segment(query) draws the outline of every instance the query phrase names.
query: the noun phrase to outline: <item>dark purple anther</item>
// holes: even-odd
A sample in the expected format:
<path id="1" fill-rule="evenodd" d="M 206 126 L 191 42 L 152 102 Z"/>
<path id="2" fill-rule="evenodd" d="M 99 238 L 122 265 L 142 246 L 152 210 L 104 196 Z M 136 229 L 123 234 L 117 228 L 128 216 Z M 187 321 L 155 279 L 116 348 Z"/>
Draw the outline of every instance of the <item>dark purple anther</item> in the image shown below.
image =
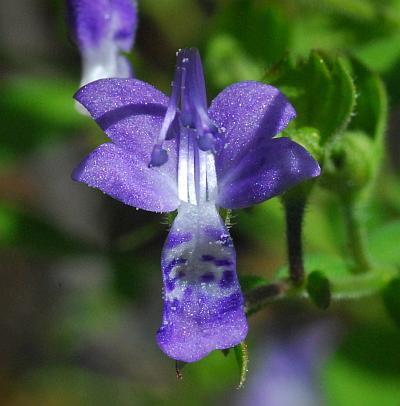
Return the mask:
<path id="1" fill-rule="evenodd" d="M 168 160 L 168 155 L 167 151 L 163 149 L 160 145 L 155 145 L 151 154 L 151 159 L 149 165 L 149 167 L 159 167 L 166 163 Z"/>
<path id="2" fill-rule="evenodd" d="M 181 124 L 183 127 L 194 129 L 196 128 L 195 122 L 194 122 L 192 114 L 189 112 L 185 112 L 185 111 L 180 114 L 180 118 Z"/>
<path id="3" fill-rule="evenodd" d="M 216 139 L 213 133 L 209 132 L 206 132 L 198 137 L 198 140 L 197 140 L 200 150 L 205 151 L 214 151 L 215 149 Z"/>

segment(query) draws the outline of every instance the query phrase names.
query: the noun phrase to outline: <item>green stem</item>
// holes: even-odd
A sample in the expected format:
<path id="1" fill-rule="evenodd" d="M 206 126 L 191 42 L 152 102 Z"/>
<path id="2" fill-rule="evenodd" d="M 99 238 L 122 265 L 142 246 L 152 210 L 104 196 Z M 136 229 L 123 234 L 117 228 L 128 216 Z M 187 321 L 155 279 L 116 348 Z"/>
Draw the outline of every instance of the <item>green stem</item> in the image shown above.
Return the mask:
<path id="1" fill-rule="evenodd" d="M 361 273 L 369 271 L 372 268 L 367 254 L 366 243 L 366 237 L 361 220 L 358 213 L 354 200 L 350 199 L 343 199 L 344 218 L 345 218 L 349 252 L 353 260 L 355 265 L 352 271 L 355 273 Z"/>
<path id="2" fill-rule="evenodd" d="M 331 300 L 334 301 L 358 299 L 362 297 L 372 296 L 378 294 L 387 283 L 393 278 L 399 275 L 399 270 L 396 268 L 389 268 L 385 269 L 372 269 L 367 273 L 356 275 L 351 275 L 330 279 L 331 293 Z M 281 280 L 269 285 L 260 286 L 245 292 L 245 309 L 247 314 L 250 315 L 255 313 L 266 305 L 277 300 L 292 298 L 307 298 L 308 296 L 305 286 L 297 287 L 293 286 L 286 280 Z"/>
<path id="3" fill-rule="evenodd" d="M 284 199 L 284 202 L 286 221 L 287 251 L 288 257 L 290 278 L 293 284 L 298 286 L 303 282 L 304 278 L 303 250 L 302 247 L 302 227 L 306 202 L 306 197 L 301 197 L 299 198 L 288 198 Z"/>
<path id="4" fill-rule="evenodd" d="M 256 312 L 267 304 L 276 300 L 281 297 L 283 297 L 290 287 L 290 285 L 287 280 L 267 285 L 259 286 L 248 291 L 244 293 L 244 305 L 245 311 L 248 315 L 252 314 Z"/>

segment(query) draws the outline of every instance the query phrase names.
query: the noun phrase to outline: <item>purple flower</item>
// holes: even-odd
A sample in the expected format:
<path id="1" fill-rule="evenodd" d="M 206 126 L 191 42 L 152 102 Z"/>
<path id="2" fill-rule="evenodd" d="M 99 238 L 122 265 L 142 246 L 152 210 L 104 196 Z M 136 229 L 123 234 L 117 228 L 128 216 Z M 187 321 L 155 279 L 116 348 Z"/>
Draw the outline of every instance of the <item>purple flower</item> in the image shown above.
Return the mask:
<path id="1" fill-rule="evenodd" d="M 136 1 L 131 0 L 67 0 L 68 18 L 71 33 L 80 50 L 82 57 L 82 73 L 81 86 L 101 78 L 119 77 L 123 78 L 130 77 L 132 73 L 128 60 L 121 53 L 130 51 L 133 45 L 137 21 Z"/>
<path id="2" fill-rule="evenodd" d="M 284 406 L 317 406 L 326 404 L 321 382 L 321 370 L 330 355 L 334 351 L 340 337 L 340 327 L 335 320 L 320 320 L 304 327 L 285 337 L 276 337 L 268 348 L 265 344 L 266 340 L 263 341 L 263 345 L 259 350 L 255 360 L 254 370 L 244 390 L 235 402 L 236 406 L 253 405 Z"/>
<path id="3" fill-rule="evenodd" d="M 195 49 L 185 49 L 177 52 L 177 65 L 170 99 L 149 84 L 133 79 L 115 79 L 99 80 L 80 89 L 75 97 L 88 111 L 113 142 L 101 145 L 87 157 L 73 173 L 73 179 L 97 188 L 126 204 L 150 211 L 161 212 L 178 211 L 162 252 L 162 271 L 164 283 L 164 312 L 162 324 L 157 334 L 158 343 L 164 352 L 175 359 L 190 362 L 198 360 L 213 350 L 229 348 L 241 342 L 247 335 L 247 324 L 243 308 L 243 300 L 236 273 L 236 256 L 231 237 L 218 212 L 218 207 L 234 209 L 250 206 L 279 194 L 302 180 L 320 175 L 319 165 L 304 148 L 287 138 L 271 138 L 284 129 L 295 114 L 294 108 L 275 87 L 252 81 L 236 83 L 222 91 L 207 109 L 203 72 L 199 52 Z"/>

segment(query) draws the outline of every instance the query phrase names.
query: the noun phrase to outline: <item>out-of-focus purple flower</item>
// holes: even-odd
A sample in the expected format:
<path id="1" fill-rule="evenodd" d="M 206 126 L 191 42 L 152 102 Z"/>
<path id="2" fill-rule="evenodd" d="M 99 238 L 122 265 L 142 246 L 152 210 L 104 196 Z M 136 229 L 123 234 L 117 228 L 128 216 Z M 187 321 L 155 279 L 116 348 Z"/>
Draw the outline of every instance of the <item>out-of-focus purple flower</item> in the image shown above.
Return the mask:
<path id="1" fill-rule="evenodd" d="M 225 349 L 236 345 L 244 339 L 247 333 L 247 324 L 243 309 L 243 300 L 236 273 L 236 256 L 232 240 L 218 212 L 218 207 L 233 209 L 250 206 L 279 194 L 300 181 L 319 175 L 320 171 L 318 164 L 304 148 L 287 138 L 271 138 L 286 127 L 288 123 L 295 115 L 295 111 L 286 98 L 274 87 L 253 81 L 236 83 L 222 91 L 207 109 L 203 70 L 197 49 L 185 49 L 177 52 L 177 65 L 170 99 L 149 84 L 133 79 L 112 79 L 96 81 L 80 89 L 75 97 L 88 111 L 113 142 L 101 145 L 87 157 L 73 173 L 73 179 L 97 188 L 128 205 L 156 212 L 178 211 L 162 252 L 162 269 L 164 284 L 164 312 L 162 325 L 157 334 L 158 342 L 163 351 L 173 358 L 188 362 L 196 361 L 215 349 Z"/>
<path id="2" fill-rule="evenodd" d="M 125 78 L 133 76 L 129 62 L 122 52 L 129 52 L 133 45 L 137 23 L 137 15 L 136 2 L 132 0 L 67 0 L 68 20 L 71 33 L 80 50 L 82 59 L 82 71 L 81 86 L 102 78 Z"/>
<path id="3" fill-rule="evenodd" d="M 293 337 L 282 339 L 276 339 L 268 349 L 263 348 L 255 358 L 255 366 L 244 390 L 238 397 L 237 406 L 247 405 L 262 406 L 320 406 L 324 404 L 323 393 L 319 376 L 320 370 L 327 358 L 333 350 L 339 337 L 339 326 L 331 320 L 315 323 L 300 330 Z"/>

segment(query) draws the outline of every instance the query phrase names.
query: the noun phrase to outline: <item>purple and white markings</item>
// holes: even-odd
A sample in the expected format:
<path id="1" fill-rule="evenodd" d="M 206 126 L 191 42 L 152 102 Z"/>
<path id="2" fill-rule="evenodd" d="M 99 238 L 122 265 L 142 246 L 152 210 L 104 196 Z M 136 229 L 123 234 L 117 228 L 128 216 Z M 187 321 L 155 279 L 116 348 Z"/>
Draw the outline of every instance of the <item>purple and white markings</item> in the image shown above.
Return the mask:
<path id="1" fill-rule="evenodd" d="M 180 208 L 162 253 L 162 265 L 164 285 L 164 311 L 162 325 L 157 334 L 159 345 L 172 358 L 188 362 L 193 362 L 203 357 L 213 350 L 233 347 L 242 341 L 247 333 L 247 324 L 243 309 L 243 300 L 236 273 L 236 253 L 228 232 L 213 203 L 198 205 L 183 203 Z"/>
<path id="2" fill-rule="evenodd" d="M 137 10 L 136 1 L 130 0 L 67 0 L 68 21 L 72 37 L 79 47 L 82 59 L 82 69 L 81 86 L 99 79 L 116 77 L 121 78 L 127 78 L 134 75 L 128 59 L 122 54 L 129 52 L 133 46 L 137 22 Z M 78 107 L 80 111 L 86 114 L 84 109 Z"/>

